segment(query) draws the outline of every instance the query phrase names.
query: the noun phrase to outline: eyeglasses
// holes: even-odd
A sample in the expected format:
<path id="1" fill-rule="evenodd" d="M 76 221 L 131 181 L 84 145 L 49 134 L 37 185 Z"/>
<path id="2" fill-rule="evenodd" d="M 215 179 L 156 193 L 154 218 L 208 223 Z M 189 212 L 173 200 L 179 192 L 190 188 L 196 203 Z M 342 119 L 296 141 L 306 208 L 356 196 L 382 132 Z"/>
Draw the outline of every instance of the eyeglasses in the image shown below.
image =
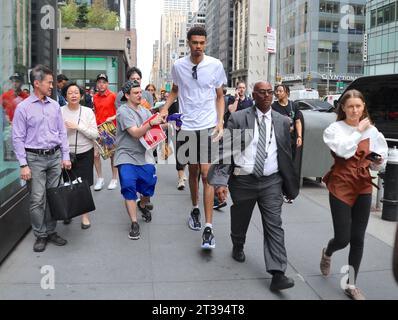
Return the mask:
<path id="1" fill-rule="evenodd" d="M 265 90 L 253 91 L 256 93 L 263 96 L 268 95 L 273 95 L 274 93 L 274 91 L 270 89 L 271 90 Z"/>
<path id="2" fill-rule="evenodd" d="M 198 66 L 196 64 L 192 69 L 192 75 L 193 79 L 198 80 L 197 69 Z"/>

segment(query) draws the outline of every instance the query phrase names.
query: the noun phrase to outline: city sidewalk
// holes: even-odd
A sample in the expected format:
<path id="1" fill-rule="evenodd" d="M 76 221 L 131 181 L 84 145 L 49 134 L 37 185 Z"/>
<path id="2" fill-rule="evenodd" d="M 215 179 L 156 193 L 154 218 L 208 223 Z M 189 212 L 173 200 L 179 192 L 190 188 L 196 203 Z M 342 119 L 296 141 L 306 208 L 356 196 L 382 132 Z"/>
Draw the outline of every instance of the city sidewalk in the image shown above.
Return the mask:
<path id="1" fill-rule="evenodd" d="M 338 252 L 333 256 L 331 277 L 326 278 L 320 275 L 319 266 L 321 250 L 332 236 L 332 223 L 328 207 L 327 192 L 322 186 L 309 182 L 304 184 L 300 197 L 291 205 L 284 205 L 283 217 L 289 263 L 287 274 L 295 279 L 295 288 L 278 293 L 272 293 L 269 289 L 271 278 L 265 271 L 263 253 L 262 225 L 258 209 L 254 212 L 245 247 L 246 263 L 238 263 L 231 258 L 229 206 L 214 214 L 214 228 L 217 245 L 213 252 L 205 252 L 200 249 L 202 233 L 188 230 L 187 219 L 191 207 L 188 187 L 183 193 L 176 189 L 176 173 L 174 165 L 160 165 L 158 169 L 159 181 L 153 202 L 155 206 L 152 223 L 147 224 L 140 220 L 142 238 L 138 242 L 127 239 L 130 225 L 119 190 L 112 191 L 104 190 L 94 193 L 97 210 L 92 216 L 92 227 L 85 231 L 80 229 L 80 218 L 75 218 L 70 226 L 59 225 L 57 231 L 69 241 L 67 246 L 59 247 L 49 244 L 45 253 L 37 254 L 32 251 L 34 238 L 31 232 L 25 237 L 0 267 L 0 299 L 67 299 L 76 300 L 85 299 L 206 300 L 210 299 L 253 300 L 271 299 L 276 300 L 294 299 L 307 300 L 332 299 L 347 299 L 340 287 L 340 283 L 344 275 L 340 271 L 347 263 L 348 249 Z M 372 216 L 366 238 L 364 255 L 358 284 L 368 299 L 398 299 L 398 287 L 392 276 L 392 246 L 390 242 L 394 235 L 396 223 L 381 221 L 377 214 Z M 43 290 L 40 285 L 43 275 L 41 271 L 43 266 L 52 266 L 55 271 L 55 290 Z M 109 182 L 109 161 L 103 165 Z"/>

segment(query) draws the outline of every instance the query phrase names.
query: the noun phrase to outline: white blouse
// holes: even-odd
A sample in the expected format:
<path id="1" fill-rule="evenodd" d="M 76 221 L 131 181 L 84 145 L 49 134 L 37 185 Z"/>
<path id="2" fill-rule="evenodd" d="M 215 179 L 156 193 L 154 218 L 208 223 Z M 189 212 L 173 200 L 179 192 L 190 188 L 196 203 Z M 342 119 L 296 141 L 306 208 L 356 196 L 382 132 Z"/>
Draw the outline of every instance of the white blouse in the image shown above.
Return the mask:
<path id="1" fill-rule="evenodd" d="M 364 140 L 370 138 L 370 152 L 374 152 L 380 154 L 384 160 L 382 165 L 376 166 L 373 162 L 370 168 L 377 171 L 385 167 L 388 155 L 388 145 L 382 133 L 380 133 L 376 127 L 372 126 L 362 133 L 357 130 L 357 127 L 350 126 L 344 121 L 339 121 L 331 124 L 324 132 L 323 139 L 327 146 L 338 156 L 345 159 L 348 159 L 354 156 L 357 150 L 359 143 Z"/>
<path id="2" fill-rule="evenodd" d="M 82 113 L 81 111 L 80 124 L 79 121 L 80 109 L 74 110 L 69 109 L 67 105 L 61 108 L 64 121 L 69 121 L 73 123 L 78 124 L 77 149 L 76 148 L 77 154 L 81 154 L 90 150 L 94 147 L 94 140 L 99 136 L 98 132 L 96 120 L 94 113 L 89 107 L 80 106 Z M 75 153 L 76 134 L 76 130 L 71 129 L 67 129 L 67 135 L 71 153 Z"/>

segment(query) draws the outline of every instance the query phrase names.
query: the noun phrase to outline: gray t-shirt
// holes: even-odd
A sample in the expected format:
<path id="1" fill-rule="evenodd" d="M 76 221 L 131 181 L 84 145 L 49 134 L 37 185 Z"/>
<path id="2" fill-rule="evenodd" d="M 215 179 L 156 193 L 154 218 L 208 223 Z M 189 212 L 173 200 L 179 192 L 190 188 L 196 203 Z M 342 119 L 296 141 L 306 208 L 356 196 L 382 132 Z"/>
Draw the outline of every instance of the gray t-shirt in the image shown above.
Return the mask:
<path id="1" fill-rule="evenodd" d="M 146 149 L 139 140 L 131 136 L 127 130 L 133 127 L 139 127 L 152 116 L 150 111 L 140 106 L 138 111 L 133 110 L 129 105 L 124 104 L 117 109 L 117 134 L 116 139 L 117 147 L 115 155 L 115 166 L 118 166 L 122 164 L 128 164 L 139 165 L 154 164 L 153 151 L 147 151 Z"/>

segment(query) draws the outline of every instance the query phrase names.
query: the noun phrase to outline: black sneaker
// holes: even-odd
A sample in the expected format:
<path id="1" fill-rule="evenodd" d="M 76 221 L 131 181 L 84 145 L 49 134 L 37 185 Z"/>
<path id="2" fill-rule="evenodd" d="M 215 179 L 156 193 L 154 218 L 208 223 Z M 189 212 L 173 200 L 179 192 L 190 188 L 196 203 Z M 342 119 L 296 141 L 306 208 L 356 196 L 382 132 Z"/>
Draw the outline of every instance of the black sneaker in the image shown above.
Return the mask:
<path id="1" fill-rule="evenodd" d="M 33 249 L 34 252 L 41 252 L 45 251 L 47 243 L 47 238 L 43 237 L 41 238 L 37 238 L 34 244 Z"/>
<path id="2" fill-rule="evenodd" d="M 213 209 L 218 210 L 226 206 L 227 206 L 227 202 L 226 201 L 222 202 L 219 201 L 217 197 L 215 197 L 214 200 Z"/>
<path id="3" fill-rule="evenodd" d="M 56 234 L 58 233 L 54 233 L 48 236 L 48 242 L 50 242 L 58 246 L 63 246 L 67 244 L 67 240 L 66 240 L 61 237 Z"/>
<path id="4" fill-rule="evenodd" d="M 134 240 L 136 240 L 140 239 L 140 228 L 138 223 L 137 222 L 133 222 L 131 226 L 131 229 L 129 233 L 129 239 Z"/>
<path id="5" fill-rule="evenodd" d="M 211 228 L 210 227 L 206 227 L 204 230 L 202 237 L 202 243 L 201 248 L 204 249 L 210 250 L 215 248 L 215 240 L 214 235 Z"/>
<path id="6" fill-rule="evenodd" d="M 194 208 L 191 212 L 188 220 L 188 224 L 189 228 L 195 231 L 200 231 L 201 229 L 200 215 L 200 211 L 198 208 Z"/>
<path id="7" fill-rule="evenodd" d="M 144 220 L 144 221 L 148 223 L 151 222 L 152 218 L 151 213 L 147 206 L 146 205 L 143 209 L 140 205 L 140 200 L 138 200 L 137 203 L 137 208 L 141 211 L 142 215 L 142 217 Z"/>

